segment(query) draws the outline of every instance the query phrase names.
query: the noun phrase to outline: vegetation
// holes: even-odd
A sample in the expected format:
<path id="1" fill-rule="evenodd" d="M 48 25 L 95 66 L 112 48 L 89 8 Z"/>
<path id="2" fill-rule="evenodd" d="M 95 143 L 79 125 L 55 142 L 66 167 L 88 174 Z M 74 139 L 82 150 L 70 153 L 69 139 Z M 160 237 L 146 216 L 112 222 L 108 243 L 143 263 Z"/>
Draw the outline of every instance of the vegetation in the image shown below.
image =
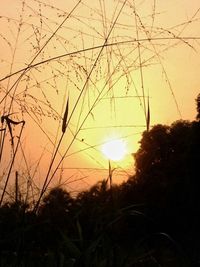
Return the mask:
<path id="1" fill-rule="evenodd" d="M 177 121 L 170 126 L 162 125 L 156 125 L 150 130 L 143 133 L 139 149 L 135 155 L 136 169 L 136 174 L 127 181 L 120 185 L 114 185 L 110 188 L 107 181 L 100 182 L 87 191 L 79 193 L 77 197 L 72 198 L 66 190 L 60 187 L 52 189 L 43 196 L 37 211 L 18 197 L 3 204 L 0 209 L 0 236 L 1 266 L 87 266 L 134 266 L 138 267 L 147 266 L 199 266 L 200 247 L 199 243 L 200 233 L 199 227 L 200 221 L 198 214 L 200 209 L 198 169 L 200 141 L 199 105 L 199 95 L 197 101 L 197 120 L 192 122 L 186 121 Z"/>
<path id="2" fill-rule="evenodd" d="M 190 14 L 186 20 L 173 25 L 157 20 L 163 13 L 161 6 L 157 9 L 157 1 L 107 1 L 103 0 L 94 2 L 80 0 L 63 2 L 63 7 L 55 6 L 56 1 L 27 0 L 17 0 L 15 4 L 17 15 L 1 14 L 0 18 L 1 26 L 0 38 L 4 52 L 1 56 L 0 99 L 1 120 L 0 139 L 0 266 L 17 267 L 47 266 L 51 267 L 121 267 L 198 266 L 200 261 L 199 230 L 198 162 L 199 156 L 200 94 L 196 100 L 197 113 L 196 121 L 177 121 L 170 126 L 164 125 L 157 125 L 150 129 L 150 102 L 149 91 L 154 92 L 159 74 L 165 82 L 164 86 L 170 91 L 177 112 L 180 116 L 180 109 L 166 70 L 163 59 L 168 50 L 184 47 L 197 52 L 200 36 L 187 34 L 196 30 L 200 10 Z M 112 171 L 109 163 L 110 186 L 107 180 L 101 181 L 89 189 L 73 196 L 64 184 L 82 180 L 84 176 L 77 165 L 76 171 L 80 171 L 81 175 L 77 177 L 73 175 L 63 180 L 63 173 L 68 171 L 68 158 L 82 151 L 89 156 L 98 167 L 102 167 L 97 151 L 98 141 L 90 142 L 91 130 L 134 128 L 135 126 L 144 129 L 139 149 L 135 155 L 135 174 L 120 186 L 112 184 Z M 137 116 L 144 119 L 144 125 L 137 126 L 116 120 L 115 126 L 111 122 L 122 111 L 116 102 L 130 100 L 130 106 Z M 34 127 L 42 133 L 41 138 L 45 140 L 43 149 L 35 144 Z M 36 159 L 28 160 L 28 143 L 34 143 L 34 148 L 40 156 Z M 111 113 L 102 112 L 105 102 L 108 103 Z M 40 168 L 45 169 L 42 175 L 42 184 L 38 183 Z M 95 150 L 96 154 L 91 155 L 88 151 Z M 30 138 L 24 134 L 30 132 Z M 130 109 L 128 115 L 132 114 Z"/>

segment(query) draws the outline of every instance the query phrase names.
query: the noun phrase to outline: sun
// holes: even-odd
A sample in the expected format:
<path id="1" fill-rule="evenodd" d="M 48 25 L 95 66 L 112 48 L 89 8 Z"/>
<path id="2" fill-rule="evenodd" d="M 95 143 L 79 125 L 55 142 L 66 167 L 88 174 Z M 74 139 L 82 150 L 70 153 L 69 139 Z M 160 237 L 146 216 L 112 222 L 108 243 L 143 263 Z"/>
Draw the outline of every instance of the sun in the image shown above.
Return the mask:
<path id="1" fill-rule="evenodd" d="M 102 145 L 102 149 L 101 149 L 103 153 L 109 160 L 118 161 L 122 160 L 127 153 L 126 143 L 122 140 L 120 139 L 116 139 L 107 142 Z"/>

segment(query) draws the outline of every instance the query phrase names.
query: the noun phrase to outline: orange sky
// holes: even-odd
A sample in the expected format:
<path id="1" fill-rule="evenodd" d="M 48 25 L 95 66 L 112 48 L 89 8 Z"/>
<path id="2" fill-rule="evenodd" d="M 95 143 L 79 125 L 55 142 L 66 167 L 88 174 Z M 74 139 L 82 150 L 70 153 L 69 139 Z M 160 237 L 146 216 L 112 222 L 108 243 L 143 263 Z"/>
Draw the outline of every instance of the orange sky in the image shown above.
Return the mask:
<path id="1" fill-rule="evenodd" d="M 2 79 L 8 75 L 26 67 L 32 60 L 41 48 L 42 50 L 32 63 L 38 63 L 57 57 L 53 60 L 30 68 L 20 80 L 16 87 L 11 87 L 19 77 L 20 73 L 1 81 L 1 115 L 13 112 L 12 118 L 18 120 L 25 119 L 26 125 L 23 135 L 22 146 L 24 155 L 20 149 L 14 170 L 21 169 L 21 176 L 25 185 L 27 173 L 34 177 L 36 184 L 41 186 L 43 179 L 46 175 L 50 160 L 61 135 L 62 119 L 66 104 L 67 97 L 69 97 L 68 127 L 59 149 L 52 171 L 58 166 L 60 159 L 65 156 L 64 162 L 58 167 L 63 167 L 63 172 L 58 171 L 54 179 L 55 183 L 59 178 L 68 185 L 69 190 L 75 191 L 84 188 L 102 178 L 106 178 L 108 174 L 108 162 L 102 154 L 101 145 L 109 139 L 120 138 L 127 143 L 128 153 L 124 160 L 117 163 L 112 163 L 116 168 L 114 182 L 120 182 L 133 172 L 133 159 L 131 154 L 137 150 L 142 131 L 145 130 L 145 111 L 147 107 L 147 99 L 149 94 L 151 117 L 151 126 L 158 123 L 169 124 L 178 119 L 194 120 L 196 112 L 194 100 L 199 92 L 199 69 L 200 61 L 199 55 L 200 17 L 198 0 L 140 1 L 123 1 L 83 0 L 79 3 L 75 0 L 64 1 L 42 0 L 34 0 L 18 1 L 8 0 L 1 1 L 0 34 L 1 51 L 0 56 L 1 64 L 0 75 Z M 6 154 L 2 162 L 5 172 L 12 152 L 10 148 L 9 134 L 6 143 Z M 10 96 L 4 99 L 5 93 L 10 89 Z M 10 109 L 11 97 L 14 93 L 14 100 Z M 14 134 L 19 134 L 17 126 Z M 77 183 L 73 180 L 82 180 Z M 56 31 L 63 21 L 62 26 Z"/>

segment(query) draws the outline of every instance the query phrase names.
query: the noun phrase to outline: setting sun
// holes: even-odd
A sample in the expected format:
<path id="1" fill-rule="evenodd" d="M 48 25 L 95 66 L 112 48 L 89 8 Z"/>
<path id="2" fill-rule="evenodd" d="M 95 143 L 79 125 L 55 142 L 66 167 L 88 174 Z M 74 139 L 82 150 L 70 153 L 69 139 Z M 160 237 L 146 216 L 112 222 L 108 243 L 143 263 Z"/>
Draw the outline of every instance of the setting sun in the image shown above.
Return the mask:
<path id="1" fill-rule="evenodd" d="M 119 139 L 115 140 L 112 140 L 103 144 L 102 149 L 103 154 L 109 159 L 114 161 L 118 161 L 122 159 L 123 159 L 127 152 L 126 145 L 126 144 L 123 140 Z"/>

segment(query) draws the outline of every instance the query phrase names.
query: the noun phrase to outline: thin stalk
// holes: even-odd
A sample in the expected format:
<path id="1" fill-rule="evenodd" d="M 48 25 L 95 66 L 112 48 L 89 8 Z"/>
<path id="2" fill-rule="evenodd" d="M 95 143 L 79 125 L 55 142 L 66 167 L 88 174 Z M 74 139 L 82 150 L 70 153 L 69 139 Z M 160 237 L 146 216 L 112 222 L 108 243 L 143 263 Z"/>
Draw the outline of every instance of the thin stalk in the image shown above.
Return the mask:
<path id="1" fill-rule="evenodd" d="M 0 137 L 0 163 L 2 158 L 3 153 L 4 143 L 6 131 L 6 127 L 5 129 L 1 130 Z"/>
<path id="2" fill-rule="evenodd" d="M 112 190 L 112 170 L 111 163 L 110 159 L 108 160 L 109 166 L 109 178 L 110 186 L 110 190 Z"/>
<path id="3" fill-rule="evenodd" d="M 75 104 L 68 120 L 65 125 L 65 128 L 67 128 L 77 107 L 82 95 L 85 91 L 85 89 L 91 76 L 102 53 L 104 48 L 108 41 L 108 39 L 121 13 L 123 8 L 127 1 L 127 0 L 123 2 L 123 4 L 106 38 L 105 39 L 104 43 L 101 47 L 101 49 L 98 54 L 96 59 L 87 77 L 83 87 Z M 64 157 L 62 157 L 52 175 L 50 178 L 50 180 L 48 182 L 50 172 L 52 168 L 53 163 L 55 159 L 59 148 L 63 138 L 65 132 L 62 132 L 62 134 L 53 157 L 46 176 L 44 184 L 37 202 L 35 207 L 34 210 L 36 213 L 39 206 L 41 199 L 49 184 L 53 178 L 60 165 L 64 158 L 66 154 L 66 152 L 65 151 Z M 67 150 L 68 151 L 75 139 L 83 124 L 82 122 L 81 125 L 78 130 L 76 134 L 74 135 L 73 139 L 70 144 Z M 85 123 L 86 118 L 89 116 L 90 112 L 89 112 L 84 120 Z"/>
<path id="4" fill-rule="evenodd" d="M 17 204 L 19 199 L 18 198 L 19 191 L 18 180 L 18 171 L 16 171 L 15 174 L 15 203 Z"/>
<path id="5" fill-rule="evenodd" d="M 52 180 L 60 165 L 66 156 L 74 141 L 77 137 L 78 133 L 81 131 L 84 124 L 88 117 L 91 113 L 94 108 L 98 102 L 101 96 L 102 95 L 105 88 L 108 83 L 110 78 L 111 78 L 113 73 L 112 73 L 110 77 L 109 77 L 101 91 L 99 93 L 95 100 L 90 109 L 86 115 L 79 128 L 75 134 L 74 134 L 73 138 L 61 159 L 60 160 L 58 164 L 50 178 L 46 186 L 46 187 L 45 191 L 46 190 L 51 181 Z M 118 66 L 119 64 L 120 63 L 122 59 L 119 61 Z M 115 71 L 114 69 L 113 72 Z M 109 87 L 109 89 L 108 92 L 110 89 Z"/>
<path id="6" fill-rule="evenodd" d="M 60 138 L 56 148 L 47 172 L 47 174 L 42 187 L 38 200 L 34 209 L 35 211 L 37 210 L 41 199 L 43 195 L 46 190 L 46 184 L 47 186 L 49 176 L 53 165 L 59 149 L 61 144 L 66 131 L 67 125 L 67 121 L 69 106 L 69 98 L 68 96 L 66 107 L 63 118 L 62 129 L 62 134 Z"/>
<path id="7" fill-rule="evenodd" d="M 14 153 L 10 166 L 7 176 L 5 184 L 3 190 L 0 201 L 0 207 L 2 204 L 3 200 L 6 190 L 10 176 L 12 168 L 14 164 L 15 159 L 18 149 L 20 142 L 20 141 L 24 127 L 25 123 L 23 120 L 22 125 L 18 139 L 18 140 Z"/>
<path id="8" fill-rule="evenodd" d="M 25 2 L 23 0 L 22 5 L 22 9 L 19 22 L 18 25 L 18 29 L 14 46 L 14 49 L 12 54 L 11 63 L 9 71 L 10 75 L 11 74 L 13 69 L 15 57 L 16 56 L 17 46 L 19 40 L 22 24 L 23 20 L 24 6 Z M 1 138 L 0 143 L 1 143 L 0 150 L 0 163 L 2 158 L 3 153 L 4 143 L 6 135 L 6 130 L 2 136 L 1 134 Z M 3 109 L 3 116 L 5 113 L 7 101 L 7 93 L 6 96 Z M 6 93 L 9 89 L 11 79 L 11 75 L 8 80 L 6 88 Z M 9 107 L 8 112 L 9 113 L 10 113 L 12 102 L 13 101 L 12 99 Z M 6 127 L 7 129 L 7 124 Z"/>
<path id="9" fill-rule="evenodd" d="M 141 46 L 140 42 L 138 42 L 138 54 L 139 64 L 140 76 L 141 86 L 143 98 L 143 103 L 145 119 L 147 121 L 146 105 L 145 98 L 144 80 L 144 78 L 143 69 L 141 55 L 141 50 L 140 46 Z M 137 18 L 138 16 L 136 12 L 135 5 L 134 3 L 134 10 L 135 18 L 136 32 L 136 36 L 139 41 L 139 36 L 138 25 Z"/>
<path id="10" fill-rule="evenodd" d="M 15 91 L 18 85 L 25 73 L 29 70 L 31 65 L 32 65 L 35 60 L 44 49 L 51 40 L 56 34 L 58 31 L 62 26 L 75 10 L 81 2 L 83 0 L 79 0 L 79 1 L 70 12 L 64 19 L 62 22 L 52 34 L 49 38 L 41 48 L 30 62 L 27 67 L 23 69 L 21 74 L 11 87 L 6 93 L 5 95 L 0 102 L 0 105 L 8 95 L 13 89 L 15 86 Z M 7 77 L 11 77 L 11 75 L 10 75 Z"/>
<path id="11" fill-rule="evenodd" d="M 143 38 L 139 39 L 135 38 L 132 40 L 122 41 L 104 44 L 102 45 L 94 46 L 78 50 L 71 52 L 66 53 L 50 58 L 44 60 L 34 64 L 31 63 L 26 67 L 19 70 L 0 79 L 0 83 L 1 82 L 9 78 L 22 72 L 23 72 L 23 76 L 27 70 L 36 67 L 54 60 L 57 60 L 65 57 L 74 55 L 85 52 L 102 48 L 103 46 L 106 47 L 120 45 L 132 44 L 135 43 L 142 42 L 157 41 L 177 40 L 183 41 L 186 40 L 200 40 L 200 37 L 192 36 L 180 36 L 182 37 L 176 36 L 172 36 L 174 37 L 161 37 L 147 38 Z M 2 103 L 5 98 L 5 97 L 0 101 L 0 105 Z M 8 93 L 9 94 L 10 90 Z"/>
<path id="12" fill-rule="evenodd" d="M 56 148 L 53 156 L 51 160 L 51 162 L 48 169 L 45 180 L 44 181 L 40 194 L 36 204 L 34 208 L 34 212 L 36 212 L 39 206 L 41 199 L 43 195 L 46 190 L 46 186 L 48 183 L 48 179 L 56 157 L 61 144 L 65 133 L 63 131 L 62 134 L 59 140 L 58 144 Z"/>

